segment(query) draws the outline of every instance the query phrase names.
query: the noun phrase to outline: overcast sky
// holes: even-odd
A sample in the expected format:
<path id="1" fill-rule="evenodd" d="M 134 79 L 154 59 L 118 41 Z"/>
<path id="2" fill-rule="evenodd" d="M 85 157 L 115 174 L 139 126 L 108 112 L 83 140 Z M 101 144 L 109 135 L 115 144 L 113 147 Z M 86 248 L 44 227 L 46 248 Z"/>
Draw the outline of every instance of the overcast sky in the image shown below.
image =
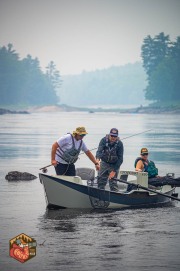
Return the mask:
<path id="1" fill-rule="evenodd" d="M 0 0 L 0 46 L 6 45 L 11 42 L 21 58 L 26 57 L 28 53 L 34 58 L 37 56 L 43 69 L 52 59 L 61 75 L 82 73 L 83 69 L 87 71 L 106 68 L 115 65 L 123 65 L 127 63 L 133 63 L 141 60 L 141 47 L 144 38 L 149 34 L 153 37 L 161 32 L 170 35 L 170 39 L 173 40 L 180 35 L 180 0 Z"/>

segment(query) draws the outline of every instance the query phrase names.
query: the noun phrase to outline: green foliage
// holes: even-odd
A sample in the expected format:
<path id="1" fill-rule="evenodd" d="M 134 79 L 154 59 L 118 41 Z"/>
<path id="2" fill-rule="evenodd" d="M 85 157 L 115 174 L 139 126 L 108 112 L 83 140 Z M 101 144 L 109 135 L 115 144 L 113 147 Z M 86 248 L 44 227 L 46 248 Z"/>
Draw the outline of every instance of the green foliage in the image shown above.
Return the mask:
<path id="1" fill-rule="evenodd" d="M 46 68 L 46 76 L 48 79 L 52 84 L 55 90 L 57 91 L 59 90 L 61 85 L 61 81 L 59 71 L 56 70 L 56 67 L 53 61 L 51 61 Z"/>
<path id="2" fill-rule="evenodd" d="M 154 38 L 154 39 L 148 36 L 144 39 L 144 43 L 142 46 L 142 53 L 143 65 L 146 71 L 148 78 L 148 85 L 145 90 L 145 99 L 160 102 L 164 102 L 164 103 L 168 102 L 175 103 L 179 100 L 180 102 L 180 73 L 179 75 L 180 67 L 180 37 L 177 37 L 176 42 L 170 42 L 169 36 L 165 36 L 164 33 L 161 33 Z"/>
<path id="3" fill-rule="evenodd" d="M 16 105 L 20 104 L 29 105 L 42 105 L 55 104 L 59 102 L 58 98 L 56 94 L 58 80 L 60 80 L 60 76 L 54 65 L 52 73 L 53 79 L 48 74 L 43 73 L 40 68 L 39 60 L 37 58 L 33 59 L 29 54 L 25 59 L 19 60 L 18 54 L 12 49 L 13 45 L 9 44 L 6 49 L 6 46 L 0 47 L 0 96 L 1 94 L 0 103 L 2 105 Z M 56 80 L 56 84 L 55 86 L 54 80 Z"/>

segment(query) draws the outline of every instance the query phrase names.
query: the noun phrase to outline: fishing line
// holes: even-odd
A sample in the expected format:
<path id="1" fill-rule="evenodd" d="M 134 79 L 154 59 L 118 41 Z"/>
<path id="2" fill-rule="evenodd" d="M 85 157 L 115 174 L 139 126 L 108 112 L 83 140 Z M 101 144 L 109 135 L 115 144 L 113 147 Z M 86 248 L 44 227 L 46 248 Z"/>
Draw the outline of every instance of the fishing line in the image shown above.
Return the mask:
<path id="1" fill-rule="evenodd" d="M 141 134 L 146 133 L 153 130 L 154 129 L 150 129 L 139 133 L 134 134 L 121 139 L 121 141 L 127 139 Z M 40 170 L 44 171 L 42 172 L 45 173 L 47 172 L 47 167 L 49 167 L 53 165 L 51 164 L 46 166 L 45 166 L 39 169 Z M 98 147 L 91 149 L 89 150 L 92 151 L 98 149 Z M 84 152 L 83 152 L 78 155 L 84 154 Z"/>
<path id="2" fill-rule="evenodd" d="M 154 129 L 150 129 L 139 133 L 128 136 L 124 138 L 120 139 L 121 141 L 129 138 L 132 137 L 145 133 L 153 130 Z M 91 149 L 90 150 L 90 151 L 98 149 L 98 147 L 95 148 Z M 80 154 L 80 155 L 85 153 L 83 152 L 81 153 Z"/>

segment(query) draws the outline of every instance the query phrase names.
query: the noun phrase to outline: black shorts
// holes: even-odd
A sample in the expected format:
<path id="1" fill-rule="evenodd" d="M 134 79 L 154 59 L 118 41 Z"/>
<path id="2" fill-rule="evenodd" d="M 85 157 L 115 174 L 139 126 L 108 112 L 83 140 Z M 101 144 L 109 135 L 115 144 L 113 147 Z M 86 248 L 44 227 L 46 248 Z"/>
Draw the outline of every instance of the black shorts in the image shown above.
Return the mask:
<path id="1" fill-rule="evenodd" d="M 75 166 L 74 164 L 66 164 L 58 163 L 56 167 L 55 165 L 55 170 L 57 175 L 63 175 L 70 176 L 74 176 L 76 175 Z"/>

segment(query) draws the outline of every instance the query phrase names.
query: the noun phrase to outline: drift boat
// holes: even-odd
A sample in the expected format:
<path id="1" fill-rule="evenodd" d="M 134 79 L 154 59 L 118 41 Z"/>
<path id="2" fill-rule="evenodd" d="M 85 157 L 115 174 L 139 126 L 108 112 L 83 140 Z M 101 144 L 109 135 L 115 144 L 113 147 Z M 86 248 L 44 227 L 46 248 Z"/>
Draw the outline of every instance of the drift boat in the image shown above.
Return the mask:
<path id="1" fill-rule="evenodd" d="M 39 175 L 40 181 L 44 187 L 46 201 L 48 209 L 61 208 L 107 208 L 116 209 L 123 208 L 160 206 L 171 203 L 176 199 L 177 195 L 175 192 L 175 188 L 170 185 L 165 185 L 158 187 L 148 188 L 148 175 L 146 172 L 126 171 L 120 171 L 117 179 L 118 181 L 118 192 L 110 191 L 109 184 L 106 185 L 105 190 L 98 189 L 97 184 L 97 178 L 95 178 L 95 173 L 94 169 L 88 168 L 78 168 L 76 171 L 77 176 L 69 176 L 61 175 L 57 176 L 40 173 Z"/>

